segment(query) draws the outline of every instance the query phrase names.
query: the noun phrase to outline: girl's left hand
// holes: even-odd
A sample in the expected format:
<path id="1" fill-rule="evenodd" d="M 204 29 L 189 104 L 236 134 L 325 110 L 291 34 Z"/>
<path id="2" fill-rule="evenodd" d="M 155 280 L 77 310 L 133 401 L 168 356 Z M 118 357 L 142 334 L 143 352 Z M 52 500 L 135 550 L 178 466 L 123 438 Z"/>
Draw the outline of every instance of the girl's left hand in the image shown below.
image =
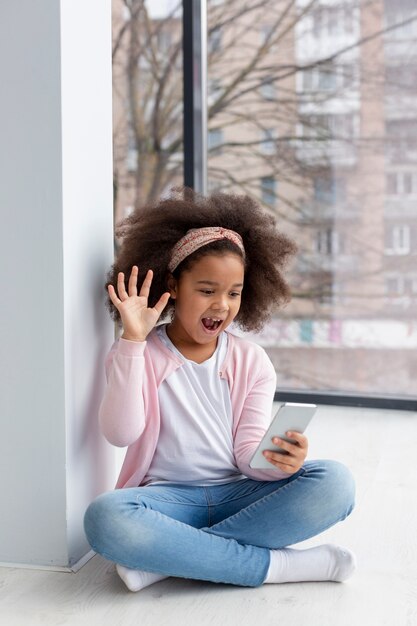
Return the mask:
<path id="1" fill-rule="evenodd" d="M 297 472 L 302 466 L 307 456 L 308 450 L 308 440 L 306 436 L 297 432 L 287 431 L 286 436 L 296 441 L 295 444 L 289 443 L 277 437 L 272 437 L 272 442 L 288 452 L 290 454 L 287 455 L 271 451 L 264 451 L 265 458 L 274 466 L 288 473 L 293 474 Z"/>

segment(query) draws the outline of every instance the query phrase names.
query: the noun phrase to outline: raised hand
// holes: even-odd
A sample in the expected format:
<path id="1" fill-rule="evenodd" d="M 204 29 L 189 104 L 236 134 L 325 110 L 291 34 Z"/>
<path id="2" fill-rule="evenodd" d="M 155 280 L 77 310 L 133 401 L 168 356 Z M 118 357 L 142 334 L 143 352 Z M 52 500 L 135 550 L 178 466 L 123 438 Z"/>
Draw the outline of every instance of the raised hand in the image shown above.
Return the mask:
<path id="1" fill-rule="evenodd" d="M 124 330 L 122 338 L 133 341 L 145 341 L 147 336 L 156 324 L 163 310 L 167 304 L 170 296 L 169 292 L 164 293 L 154 307 L 148 308 L 148 298 L 153 276 L 152 270 L 148 270 L 138 296 L 137 289 L 138 267 L 133 265 L 128 284 L 128 292 L 126 292 L 124 276 L 124 272 L 119 272 L 117 282 L 117 293 L 112 284 L 107 286 L 110 299 L 119 312 Z"/>

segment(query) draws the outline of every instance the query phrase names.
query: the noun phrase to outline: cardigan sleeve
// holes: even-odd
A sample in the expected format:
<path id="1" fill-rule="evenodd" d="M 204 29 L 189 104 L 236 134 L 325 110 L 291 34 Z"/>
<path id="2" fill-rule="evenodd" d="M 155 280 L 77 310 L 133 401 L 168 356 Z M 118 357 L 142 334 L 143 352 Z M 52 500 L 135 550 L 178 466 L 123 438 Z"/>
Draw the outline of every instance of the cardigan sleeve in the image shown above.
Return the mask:
<path id="1" fill-rule="evenodd" d="M 110 443 L 119 447 L 125 447 L 130 445 L 138 439 L 145 427 L 145 414 L 142 388 L 143 389 L 145 366 L 145 353 L 146 342 L 134 342 L 120 338 L 113 345 L 106 359 L 105 365 L 107 385 L 99 410 L 99 423 L 103 434 Z"/>
<path id="2" fill-rule="evenodd" d="M 246 395 L 235 436 L 234 451 L 237 464 L 241 472 L 246 476 L 253 479 L 263 481 L 271 481 L 286 478 L 292 474 L 271 465 L 271 470 L 253 469 L 248 465 L 255 451 L 271 422 L 271 412 L 276 386 L 276 375 L 274 366 L 262 348 L 261 357 L 261 365 L 253 383 Z"/>

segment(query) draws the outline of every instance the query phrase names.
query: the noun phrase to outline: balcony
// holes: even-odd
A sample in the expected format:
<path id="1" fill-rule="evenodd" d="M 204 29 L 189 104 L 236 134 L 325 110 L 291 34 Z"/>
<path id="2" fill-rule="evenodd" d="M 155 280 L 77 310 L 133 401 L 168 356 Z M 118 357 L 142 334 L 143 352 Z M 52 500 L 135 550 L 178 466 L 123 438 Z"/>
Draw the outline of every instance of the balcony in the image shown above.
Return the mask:
<path id="1" fill-rule="evenodd" d="M 407 196 L 399 196 L 387 196 L 385 200 L 384 213 L 386 218 L 390 218 L 412 219 L 417 220 L 417 214 L 416 210 L 417 202 L 417 195 Z"/>
<path id="2" fill-rule="evenodd" d="M 411 163 L 416 164 L 417 162 L 417 137 L 411 137 L 410 138 L 396 139 L 386 139 L 385 152 L 387 159 L 391 164 L 395 165 Z"/>
<path id="3" fill-rule="evenodd" d="M 297 158 L 304 163 L 319 166 L 325 166 L 338 165 L 348 167 L 354 166 L 357 161 L 357 151 L 356 147 L 352 142 L 341 140 L 320 140 L 296 139 L 294 143 Z"/>
<path id="4" fill-rule="evenodd" d="M 326 255 L 313 252 L 300 254 L 298 258 L 297 270 L 303 274 L 316 274 L 322 272 L 333 273 L 356 273 L 359 268 L 359 258 L 355 255 L 342 254 L 332 255 Z"/>
<path id="5" fill-rule="evenodd" d="M 358 219 L 360 214 L 359 207 L 354 203 L 346 201 L 338 201 L 331 203 L 320 202 L 316 200 L 312 200 L 301 203 L 300 210 L 300 221 L 311 226 L 318 225 L 328 222 L 354 221 Z"/>

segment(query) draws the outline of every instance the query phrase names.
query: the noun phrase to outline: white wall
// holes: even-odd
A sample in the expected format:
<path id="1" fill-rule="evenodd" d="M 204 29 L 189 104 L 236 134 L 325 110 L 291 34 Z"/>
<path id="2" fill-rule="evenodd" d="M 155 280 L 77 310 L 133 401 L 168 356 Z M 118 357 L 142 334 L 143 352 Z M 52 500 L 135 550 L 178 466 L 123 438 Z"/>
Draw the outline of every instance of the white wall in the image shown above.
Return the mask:
<path id="1" fill-rule="evenodd" d="M 84 511 L 95 495 L 114 486 L 114 455 L 97 430 L 97 411 L 104 384 L 103 360 L 114 334 L 104 304 L 104 276 L 112 261 L 111 62 L 111 0 L 24 0 L 0 4 L 0 73 L 2 81 L 0 104 L 0 191 L 2 238 L 0 249 L 1 284 L 0 421 L 0 517 L 0 562 L 38 566 L 71 567 L 90 551 L 81 526 Z"/>

